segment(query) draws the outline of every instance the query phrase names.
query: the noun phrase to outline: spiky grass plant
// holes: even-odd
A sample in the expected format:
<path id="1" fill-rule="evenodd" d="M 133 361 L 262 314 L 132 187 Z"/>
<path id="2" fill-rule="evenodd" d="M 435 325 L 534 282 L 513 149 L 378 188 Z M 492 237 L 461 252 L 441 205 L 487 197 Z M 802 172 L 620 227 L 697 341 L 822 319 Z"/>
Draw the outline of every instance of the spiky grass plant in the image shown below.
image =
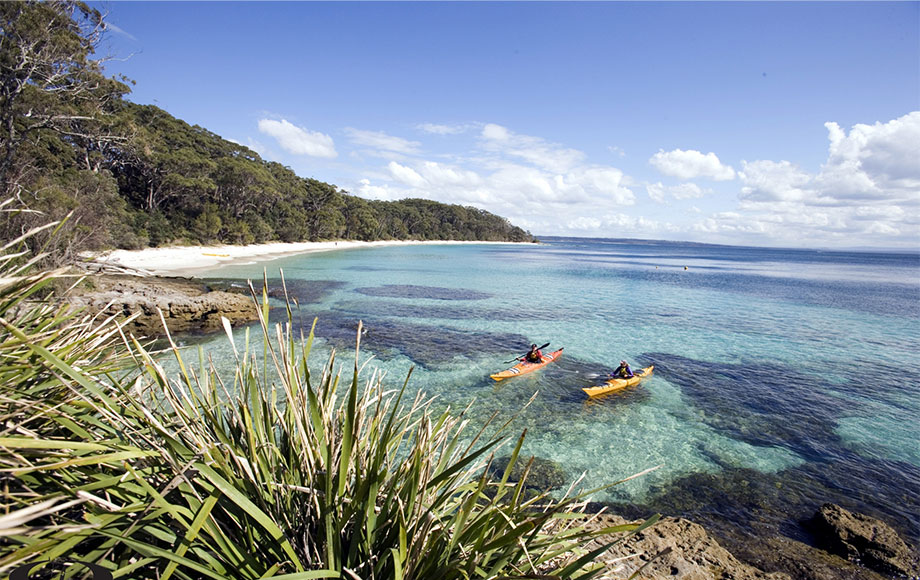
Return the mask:
<path id="1" fill-rule="evenodd" d="M 291 321 L 268 328 L 268 299 L 263 287 L 261 301 L 262 357 L 252 355 L 248 332 L 242 352 L 236 351 L 234 378 L 225 381 L 199 349 L 198 374 L 189 367 L 174 344 L 172 350 L 181 371 L 171 379 L 153 354 L 135 339 L 125 339 L 116 321 L 85 318 L 26 300 L 49 277 L 20 278 L 2 289 L 0 357 L 0 420 L 0 464 L 5 515 L 0 516 L 0 574 L 33 562 L 66 558 L 103 565 L 116 578 L 288 578 L 422 579 L 433 578 L 589 578 L 599 571 L 591 562 L 606 546 L 587 553 L 579 547 L 593 537 L 636 530 L 635 524 L 590 532 L 572 523 L 581 496 L 552 497 L 525 493 L 527 468 L 517 483 L 508 482 L 524 437 L 517 438 L 511 460 L 500 478 L 487 469 L 493 451 L 508 439 L 508 424 L 483 427 L 472 433 L 464 414 L 435 413 L 430 399 L 420 395 L 405 400 L 407 379 L 398 389 L 388 390 L 377 372 L 362 382 L 358 343 L 350 381 L 343 382 L 334 353 L 316 378 L 307 365 L 314 334 L 296 337 Z"/>

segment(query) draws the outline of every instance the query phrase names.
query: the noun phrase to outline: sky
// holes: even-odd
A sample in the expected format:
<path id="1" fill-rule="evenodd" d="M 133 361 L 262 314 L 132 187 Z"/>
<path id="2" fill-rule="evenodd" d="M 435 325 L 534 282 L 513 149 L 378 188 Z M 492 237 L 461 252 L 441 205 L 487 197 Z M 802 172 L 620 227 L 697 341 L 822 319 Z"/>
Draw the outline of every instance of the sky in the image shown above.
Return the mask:
<path id="1" fill-rule="evenodd" d="M 351 194 L 370 199 L 424 198 L 486 209 L 537 235 L 658 239 L 778 247 L 920 249 L 920 2 L 90 2 L 106 15 L 109 28 L 96 56 L 107 57 L 106 71 L 135 80 L 129 100 L 160 107 L 176 117 L 244 145 L 301 175 L 330 183 Z"/>

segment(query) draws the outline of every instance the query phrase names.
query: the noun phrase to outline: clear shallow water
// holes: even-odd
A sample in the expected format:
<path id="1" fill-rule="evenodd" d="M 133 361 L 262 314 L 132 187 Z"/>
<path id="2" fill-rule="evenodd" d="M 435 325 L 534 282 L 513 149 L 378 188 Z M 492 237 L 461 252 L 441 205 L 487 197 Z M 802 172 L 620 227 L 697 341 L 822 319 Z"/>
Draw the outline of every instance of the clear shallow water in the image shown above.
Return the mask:
<path id="1" fill-rule="evenodd" d="M 372 354 L 394 387 L 401 384 L 411 366 L 416 367 L 409 387 L 438 396 L 441 402 L 459 410 L 475 399 L 474 418 L 518 412 L 533 393 L 540 393 L 517 421 L 517 430 L 529 429 L 524 452 L 559 463 L 570 482 L 585 473 L 585 488 L 605 484 L 661 464 L 659 470 L 594 497 L 642 516 L 654 511 L 690 516 L 707 523 L 726 521 L 772 526 L 795 536 L 795 521 L 809 516 L 826 500 L 878 516 L 915 538 L 920 537 L 920 265 L 920 255 L 761 249 L 658 242 L 572 239 L 549 239 L 538 245 L 484 245 L 401 246 L 311 254 L 211 271 L 203 277 L 248 278 L 276 277 L 282 268 L 307 330 L 316 316 L 320 349 L 336 348 L 348 366 L 358 320 L 363 320 L 362 361 Z M 655 375 L 634 389 L 589 402 L 580 389 L 593 384 L 625 357 L 635 367 L 656 364 Z M 531 342 L 565 348 L 563 358 L 540 372 L 495 384 L 487 375 L 510 365 L 502 363 L 526 351 Z M 207 340 L 205 348 L 217 356 L 228 351 L 225 336 Z M 318 352 L 312 362 L 320 366 L 325 358 Z"/>

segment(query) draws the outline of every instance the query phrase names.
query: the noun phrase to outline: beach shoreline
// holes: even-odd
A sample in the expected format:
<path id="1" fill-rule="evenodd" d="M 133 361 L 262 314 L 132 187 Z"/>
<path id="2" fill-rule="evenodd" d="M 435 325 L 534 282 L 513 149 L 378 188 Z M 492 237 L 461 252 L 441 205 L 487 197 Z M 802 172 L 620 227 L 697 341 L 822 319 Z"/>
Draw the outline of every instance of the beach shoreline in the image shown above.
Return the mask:
<path id="1" fill-rule="evenodd" d="M 144 275 L 194 277 L 204 272 L 221 266 L 266 261 L 293 255 L 340 250 L 403 245 L 500 244 L 518 244 L 522 242 L 459 241 L 439 240 L 391 240 L 371 241 L 342 240 L 318 242 L 277 242 L 251 245 L 179 246 L 148 248 L 137 250 L 115 250 L 99 253 L 85 254 L 82 258 L 101 267 L 123 268 Z"/>

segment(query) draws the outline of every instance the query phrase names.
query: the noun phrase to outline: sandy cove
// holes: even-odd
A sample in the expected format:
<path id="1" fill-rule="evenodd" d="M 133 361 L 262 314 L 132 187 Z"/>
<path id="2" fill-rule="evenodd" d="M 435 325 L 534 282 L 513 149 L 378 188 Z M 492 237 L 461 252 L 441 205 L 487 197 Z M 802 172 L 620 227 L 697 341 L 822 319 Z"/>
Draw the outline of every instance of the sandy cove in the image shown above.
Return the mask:
<path id="1" fill-rule="evenodd" d="M 83 256 L 89 261 L 103 265 L 120 267 L 146 274 L 161 276 L 194 276 L 203 271 L 223 265 L 258 262 L 291 255 L 325 251 L 400 245 L 432 244 L 436 245 L 455 244 L 512 243 L 516 242 L 446 241 L 389 241 L 338 241 L 285 243 L 281 242 L 249 245 L 192 246 L 179 246 L 133 250 L 119 250 Z"/>
<path id="2" fill-rule="evenodd" d="M 257 262 L 286 256 L 316 252 L 395 245 L 424 244 L 508 243 L 504 242 L 417 241 L 332 241 L 328 242 L 272 243 L 251 245 L 181 246 L 135 250 L 120 250 L 82 255 L 82 269 L 92 275 L 88 284 L 71 290 L 67 299 L 72 304 L 113 315 L 136 316 L 128 330 L 146 336 L 163 335 L 163 323 L 172 332 L 210 332 L 221 328 L 221 318 L 227 318 L 233 325 L 244 324 L 257 319 L 256 307 L 247 293 L 230 292 L 210 286 L 194 278 L 204 272 L 224 265 Z"/>

